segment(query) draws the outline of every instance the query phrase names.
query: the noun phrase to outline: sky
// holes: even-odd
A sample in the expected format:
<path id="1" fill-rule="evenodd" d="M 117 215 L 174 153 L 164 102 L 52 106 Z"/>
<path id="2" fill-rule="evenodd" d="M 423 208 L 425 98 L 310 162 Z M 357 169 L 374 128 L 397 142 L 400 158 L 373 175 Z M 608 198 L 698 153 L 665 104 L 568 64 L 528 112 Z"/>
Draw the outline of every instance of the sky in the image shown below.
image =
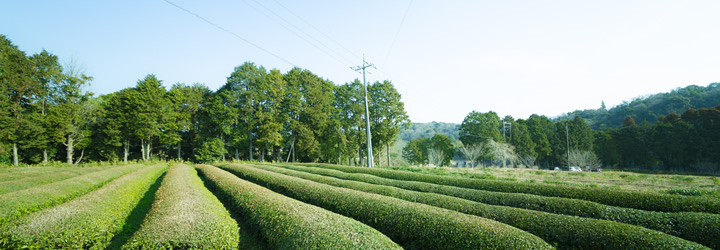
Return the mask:
<path id="1" fill-rule="evenodd" d="M 29 55 L 46 50 L 56 55 L 66 64 L 72 61 L 94 77 L 89 90 L 99 96 L 133 86 L 148 74 L 155 74 L 168 89 L 175 83 L 202 83 L 215 90 L 222 86 L 235 67 L 248 61 L 269 69 L 275 68 L 285 72 L 294 67 L 306 69 L 339 85 L 363 77 L 350 67 L 362 65 L 364 59 L 375 66 L 367 75 L 367 82 L 391 80 L 401 96 L 412 122 L 444 122 L 459 123 L 472 111 L 496 113 L 526 119 L 533 113 L 552 117 L 576 110 L 599 108 L 603 100 L 608 108 L 639 97 L 690 85 L 706 86 L 720 79 L 720 1 L 614 1 L 493 1 L 471 0 L 430 1 L 416 0 L 319 1 L 262 0 L 218 0 L 196 1 L 185 0 L 67 1 L 38 0 L 18 1 L 0 1 L 0 32 Z"/>

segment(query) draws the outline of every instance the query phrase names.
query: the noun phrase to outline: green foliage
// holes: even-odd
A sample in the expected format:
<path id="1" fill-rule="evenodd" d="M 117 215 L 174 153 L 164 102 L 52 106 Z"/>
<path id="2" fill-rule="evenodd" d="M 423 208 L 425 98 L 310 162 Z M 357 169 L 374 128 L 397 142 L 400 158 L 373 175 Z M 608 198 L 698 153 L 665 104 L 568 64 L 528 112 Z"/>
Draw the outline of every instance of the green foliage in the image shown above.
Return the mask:
<path id="1" fill-rule="evenodd" d="M 715 226 L 720 220 L 720 215 L 704 213 L 670 213 L 647 211 L 605 205 L 583 200 L 554 197 L 547 197 L 529 194 L 496 192 L 464 188 L 413 181 L 407 181 L 384 178 L 366 174 L 354 174 L 328 168 L 324 165 L 283 165 L 284 168 L 343 179 L 387 186 L 391 186 L 408 190 L 441 194 L 479 202 L 485 204 L 514 207 L 551 213 L 614 221 L 649 228 L 716 248 L 720 246 L 716 236 L 720 237 L 720 228 Z M 566 182 L 552 182 L 558 184 L 571 184 Z"/>
<path id="2" fill-rule="evenodd" d="M 346 249 L 400 249 L 397 245 L 385 236 L 373 229 L 356 221 L 328 211 L 324 209 L 294 200 L 252 183 L 239 178 L 227 172 L 212 166 L 196 165 L 199 172 L 228 204 L 228 208 L 240 218 L 251 226 L 268 243 L 268 247 L 281 249 L 290 248 L 308 249 L 317 248 Z M 235 167 L 223 167 L 225 168 L 236 169 Z"/>
<path id="3" fill-rule="evenodd" d="M 108 246 L 113 236 L 123 228 L 125 221 L 140 199 L 150 187 L 168 168 L 162 164 L 144 168 L 117 179 L 92 192 L 60 205 L 30 215 L 3 228 L 0 234 L 2 248 L 91 248 L 96 249 Z"/>
<path id="4" fill-rule="evenodd" d="M 384 196 L 335 187 L 310 181 L 271 172 L 245 165 L 223 165 L 222 167 L 241 177 L 266 186 L 271 189 L 302 201 L 322 207 L 343 215 L 351 217 L 375 228 L 389 237 L 406 249 L 428 249 L 513 248 L 549 249 L 550 245 L 533 235 L 495 221 L 465 214 Z"/>
<path id="5" fill-rule="evenodd" d="M 482 190 L 512 193 L 524 193 L 545 196 L 570 198 L 591 201 L 607 205 L 661 212 L 691 212 L 720 213 L 720 200 L 703 197 L 693 197 L 636 191 L 627 191 L 552 185 L 540 183 L 522 183 L 499 180 L 477 179 L 416 173 L 385 169 L 372 169 L 330 165 L 321 165 L 324 167 L 354 173 L 363 173 L 393 179 L 424 182 Z"/>
<path id="6" fill-rule="evenodd" d="M 202 162 L 208 162 L 219 161 L 227 151 L 224 144 L 219 138 L 214 138 L 204 143 L 197 149 L 194 157 L 197 161 Z"/>
<path id="7" fill-rule="evenodd" d="M 500 129 L 502 126 L 502 122 L 498 115 L 495 112 L 491 111 L 487 113 L 482 113 L 475 111 L 471 111 L 464 119 L 459 129 L 460 140 L 466 145 L 472 145 L 486 142 L 491 139 L 500 142 L 504 142 Z"/>
<path id="8" fill-rule="evenodd" d="M 626 248 L 659 248 L 660 246 L 672 248 L 691 248 L 700 249 L 704 247 L 694 243 L 662 233 L 640 227 L 608 221 L 567 216 L 502 206 L 493 206 L 454 197 L 431 193 L 414 191 L 356 181 L 349 181 L 286 169 L 268 166 L 259 166 L 257 167 L 288 175 L 295 176 L 317 182 L 350 189 L 393 197 L 408 201 L 421 203 L 483 217 L 507 224 L 529 232 L 543 239 L 549 243 L 557 244 L 562 248 L 585 248 L 592 249 L 608 247 L 613 249 Z"/>
<path id="9" fill-rule="evenodd" d="M 237 247 L 239 237 L 238 225 L 216 197 L 204 187 L 195 169 L 187 165 L 179 164 L 169 169 L 155 195 L 155 199 L 150 210 L 141 227 L 123 247 L 128 249 L 185 248 L 194 249 L 201 248 L 232 249 Z"/>
<path id="10" fill-rule="evenodd" d="M 47 184 L 0 195 L 0 225 L 4 224 L 9 221 L 27 214 L 59 204 L 89 192 L 123 175 L 136 170 L 142 168 L 142 165 L 132 165 L 99 171 Z"/>

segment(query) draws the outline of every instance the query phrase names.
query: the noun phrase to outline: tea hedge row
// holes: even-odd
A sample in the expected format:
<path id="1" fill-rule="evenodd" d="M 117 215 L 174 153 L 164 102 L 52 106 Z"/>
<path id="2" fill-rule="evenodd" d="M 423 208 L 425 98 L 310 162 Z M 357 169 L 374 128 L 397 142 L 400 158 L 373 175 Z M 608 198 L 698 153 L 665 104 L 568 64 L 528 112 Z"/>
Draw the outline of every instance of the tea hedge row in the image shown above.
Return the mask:
<path id="1" fill-rule="evenodd" d="M 720 200 L 709 197 L 703 197 L 683 196 L 649 192 L 616 190 L 569 186 L 561 186 L 539 183 L 527 183 L 510 181 L 479 179 L 416 173 L 386 169 L 372 168 L 374 169 L 324 164 L 311 164 L 309 165 L 354 173 L 364 173 L 392 179 L 417 181 L 475 189 L 511 193 L 525 193 L 545 196 L 570 198 L 591 201 L 603 204 L 651 211 L 668 212 L 691 212 L 720 213 Z"/>
<path id="2" fill-rule="evenodd" d="M 51 167 L 15 167 L 11 168 L 0 168 L 0 182 L 10 181 L 24 178 L 33 177 L 44 175 L 57 172 L 61 172 L 67 170 L 67 168 Z"/>
<path id="3" fill-rule="evenodd" d="M 243 180 L 232 174 L 215 167 L 206 165 L 197 165 L 198 173 L 203 176 L 221 198 L 229 203 L 228 207 L 236 213 L 239 220 L 243 220 L 261 237 L 267 242 L 269 248 L 282 249 L 312 249 L 316 248 L 337 249 L 399 249 L 400 247 L 383 234 L 359 222 L 315 206 L 292 199 L 250 182 Z"/>
<path id="4" fill-rule="evenodd" d="M 0 182 L 0 194 L 3 194 L 29 188 L 54 182 L 82 175 L 98 171 L 109 168 L 68 168 L 63 171 L 54 171 L 47 173 L 39 175 L 34 175 L 23 178 L 14 179 L 14 180 Z"/>
<path id="5" fill-rule="evenodd" d="M 95 249 L 104 248 L 109 245 L 114 235 L 122 230 L 126 219 L 141 198 L 153 184 L 167 169 L 167 165 L 156 165 L 133 172 L 117 179 L 92 192 L 52 208 L 29 215 L 2 228 L 0 235 L 0 247 L 13 249 L 30 248 L 57 249 L 61 248 L 84 249 L 90 248 Z"/>
<path id="6" fill-rule="evenodd" d="M 493 205 L 508 206 L 552 213 L 615 221 L 639 226 L 660 231 L 702 244 L 712 248 L 720 249 L 720 215 L 707 213 L 683 212 L 678 213 L 658 212 L 611 206 L 583 200 L 564 198 L 539 196 L 535 195 L 518 193 L 505 193 L 472 189 L 441 185 L 423 182 L 390 179 L 366 174 L 349 173 L 331 169 L 297 165 L 286 165 L 279 166 L 289 169 L 315 174 L 343 179 L 396 187 L 409 190 L 442 194 Z"/>
<path id="7" fill-rule="evenodd" d="M 426 205 L 402 200 L 385 196 L 341 188 L 276 173 L 245 165 L 226 164 L 221 167 L 243 178 L 265 186 L 271 189 L 302 201 L 322 207 L 337 213 L 351 217 L 373 227 L 382 232 L 406 249 L 475 249 L 479 248 L 498 249 L 548 249 L 553 247 L 536 236 L 513 227 L 492 220 Z"/>
<path id="8" fill-rule="evenodd" d="M 183 164 L 178 164 L 169 169 L 155 195 L 155 199 L 149 213 L 140 227 L 122 248 L 127 249 L 195 249 L 202 248 L 225 249 L 233 249 L 238 246 L 239 234 L 238 225 L 219 201 L 203 184 L 194 168 Z"/>
<path id="9" fill-rule="evenodd" d="M 554 214 L 510 207 L 490 205 L 444 195 L 406 190 L 394 187 L 371 184 L 363 182 L 345 180 L 298 171 L 266 165 L 256 165 L 256 167 L 313 181 L 370 193 L 374 193 L 444 208 L 491 219 L 525 230 L 542 238 L 547 242 L 555 244 L 562 248 L 579 248 L 596 249 L 600 248 L 619 249 L 675 249 L 679 248 L 700 249 L 705 248 L 698 244 L 656 231 L 636 226 L 609 221 Z"/>
<path id="10" fill-rule="evenodd" d="M 51 183 L 0 195 L 0 225 L 4 224 L 9 221 L 24 215 L 65 202 L 76 197 L 87 193 L 119 177 L 143 167 L 142 165 L 131 165 L 121 167 L 108 169 Z"/>

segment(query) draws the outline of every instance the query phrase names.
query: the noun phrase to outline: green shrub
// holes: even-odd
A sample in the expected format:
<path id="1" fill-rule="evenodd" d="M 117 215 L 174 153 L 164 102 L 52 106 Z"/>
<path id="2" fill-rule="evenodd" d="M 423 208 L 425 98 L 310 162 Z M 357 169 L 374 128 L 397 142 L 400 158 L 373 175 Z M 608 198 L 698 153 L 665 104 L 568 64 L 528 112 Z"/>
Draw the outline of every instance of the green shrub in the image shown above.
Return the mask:
<path id="1" fill-rule="evenodd" d="M 202 162 L 211 162 L 218 161 L 222 159 L 223 155 L 227 153 L 224 142 L 218 138 L 213 138 L 203 143 L 196 151 L 194 156 L 197 161 Z"/>
<path id="2" fill-rule="evenodd" d="M 122 230 L 126 219 L 149 188 L 167 169 L 167 165 L 155 165 L 134 172 L 119 178 L 94 191 L 62 204 L 30 215 L 7 225 L 0 234 L 0 248 L 43 248 L 47 249 L 70 248 L 74 249 L 87 248 L 99 249 L 108 246 L 114 235 Z"/>
<path id="3" fill-rule="evenodd" d="M 171 248 L 186 249 L 208 248 L 219 249 L 233 249 L 238 246 L 239 234 L 238 225 L 216 197 L 204 187 L 194 168 L 183 164 L 179 164 L 169 169 L 155 195 L 155 199 L 149 213 L 142 224 L 141 228 L 137 231 L 123 248 L 136 249 L 142 248 L 147 249 Z"/>
<path id="4" fill-rule="evenodd" d="M 94 190 L 110 181 L 128 173 L 139 169 L 143 167 L 142 165 L 131 165 L 122 167 L 108 169 L 51 183 L 0 195 L 0 225 L 1 225 L 11 220 L 30 213 L 59 204 Z"/>
<path id="5" fill-rule="evenodd" d="M 409 190 L 442 194 L 493 205 L 508 206 L 552 213 L 615 221 L 644 227 L 656 230 L 700 243 L 713 248 L 720 248 L 720 226 L 720 215 L 715 214 L 686 212 L 676 213 L 656 212 L 611 206 L 588 201 L 555 197 L 548 197 L 518 193 L 505 193 L 479 190 L 440 185 L 422 182 L 396 180 L 379 177 L 373 175 L 348 173 L 331 169 L 285 164 L 284 168 L 343 179 L 401 188 Z"/>
<path id="6" fill-rule="evenodd" d="M 691 212 L 720 213 L 720 200 L 704 196 L 698 197 L 670 195 L 652 192 L 628 191 L 570 186 L 562 186 L 540 183 L 530 183 L 512 182 L 497 180 L 487 180 L 414 173 L 385 169 L 352 167 L 326 164 L 311 164 L 314 166 L 338 170 L 353 173 L 364 173 L 392 179 L 417 181 L 475 189 L 511 193 L 526 193 L 544 196 L 569 198 L 586 200 L 608 205 L 653 211 L 668 212 Z"/>
<path id="7" fill-rule="evenodd" d="M 40 175 L 34 175 L 30 177 L 15 179 L 15 180 L 0 182 L 0 194 L 4 194 L 32 187 L 46 184 L 94 172 L 102 170 L 102 168 L 67 168 L 62 171 L 53 171 L 53 172 Z"/>
<path id="8" fill-rule="evenodd" d="M 590 249 L 605 248 L 613 249 L 666 248 L 703 248 L 698 244 L 656 231 L 636 226 L 609 221 L 554 214 L 510 207 L 489 205 L 459 198 L 432 193 L 420 192 L 354 181 L 350 181 L 277 167 L 258 165 L 257 167 L 330 185 L 389 196 L 405 200 L 417 202 L 479 216 L 505 223 L 532 233 L 542 238 L 547 242 L 556 244 L 563 248 L 586 248 Z"/>
<path id="9" fill-rule="evenodd" d="M 276 173 L 245 165 L 226 164 L 221 167 L 243 178 L 263 185 L 275 191 L 308 203 L 323 207 L 334 212 L 351 217 L 377 229 L 407 249 L 476 249 L 480 248 L 497 249 L 547 249 L 552 247 L 539 238 L 531 234 L 498 222 L 457 212 L 380 195 L 341 188 Z"/>
<path id="10" fill-rule="evenodd" d="M 346 217 L 331 212 L 321 208 L 292 199 L 247 181 L 243 180 L 232 174 L 212 166 L 202 165 L 195 166 L 199 173 L 223 199 L 230 203 L 228 207 L 252 228 L 260 236 L 266 240 L 270 248 L 279 249 L 315 249 L 319 248 L 336 249 L 400 249 L 397 245 L 384 235 L 368 226 Z"/>
<path id="11" fill-rule="evenodd" d="M 713 192 L 697 189 L 688 189 L 674 188 L 665 191 L 666 193 L 671 194 L 689 196 L 700 196 L 708 194 Z"/>

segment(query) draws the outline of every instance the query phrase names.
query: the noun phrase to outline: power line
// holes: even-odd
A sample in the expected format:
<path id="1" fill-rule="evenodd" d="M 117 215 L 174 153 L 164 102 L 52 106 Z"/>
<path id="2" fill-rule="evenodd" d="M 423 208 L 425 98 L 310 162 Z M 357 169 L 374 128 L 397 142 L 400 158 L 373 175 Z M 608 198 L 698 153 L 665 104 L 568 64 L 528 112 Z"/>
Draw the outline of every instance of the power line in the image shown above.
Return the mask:
<path id="1" fill-rule="evenodd" d="M 235 33 L 216 24 L 203 17 L 198 14 L 193 12 L 167 0 L 163 0 L 167 3 L 194 16 L 203 21 L 211 25 L 220 30 L 232 35 L 248 44 L 253 46 L 258 49 L 271 55 L 278 59 L 279 59 L 297 68 L 297 65 L 284 58 L 279 56 L 264 48 L 250 41 Z"/>
<path id="2" fill-rule="evenodd" d="M 265 12 L 250 4 L 244 1 L 242 2 L 259 12 L 266 17 L 292 33 L 298 37 L 305 41 L 314 47 L 332 58 L 337 61 L 346 66 L 350 65 L 346 62 L 344 62 L 328 52 L 324 50 L 303 36 L 299 34 L 294 30 L 288 27 L 284 24 L 269 15 Z M 254 2 L 275 15 L 279 16 L 263 5 L 253 0 Z M 279 19 L 285 21 L 283 22 L 290 23 L 283 19 L 284 18 L 279 17 Z"/>
<path id="3" fill-rule="evenodd" d="M 354 57 L 358 59 L 363 58 L 348 49 L 340 43 L 335 40 L 331 37 L 304 19 L 300 16 L 295 13 L 290 9 L 285 6 L 276 0 L 273 0 L 276 4 L 280 6 L 300 20 L 312 28 L 316 31 L 324 36 L 347 52 Z"/>
<path id="4" fill-rule="evenodd" d="M 406 17 L 412 4 L 412 0 L 410 0 L 410 1 L 407 7 L 400 24 L 395 34 L 392 42 L 381 68 L 385 68 L 384 67 L 386 64 L 390 54 L 393 48 L 399 33 L 404 23 Z"/>
<path id="5" fill-rule="evenodd" d="M 313 36 L 291 22 L 287 20 L 280 15 L 257 0 L 252 0 L 257 4 L 261 6 L 261 7 L 292 27 L 300 32 L 320 45 L 340 58 L 345 60 L 351 64 L 352 64 L 352 60 L 349 59 L 344 56 L 331 48 L 318 39 Z M 312 43 L 310 41 L 306 40 L 308 43 Z M 349 65 L 341 61 L 347 66 Z M 316 46 L 316 48 L 321 49 Z M 327 53 L 326 54 L 333 56 Z"/>

